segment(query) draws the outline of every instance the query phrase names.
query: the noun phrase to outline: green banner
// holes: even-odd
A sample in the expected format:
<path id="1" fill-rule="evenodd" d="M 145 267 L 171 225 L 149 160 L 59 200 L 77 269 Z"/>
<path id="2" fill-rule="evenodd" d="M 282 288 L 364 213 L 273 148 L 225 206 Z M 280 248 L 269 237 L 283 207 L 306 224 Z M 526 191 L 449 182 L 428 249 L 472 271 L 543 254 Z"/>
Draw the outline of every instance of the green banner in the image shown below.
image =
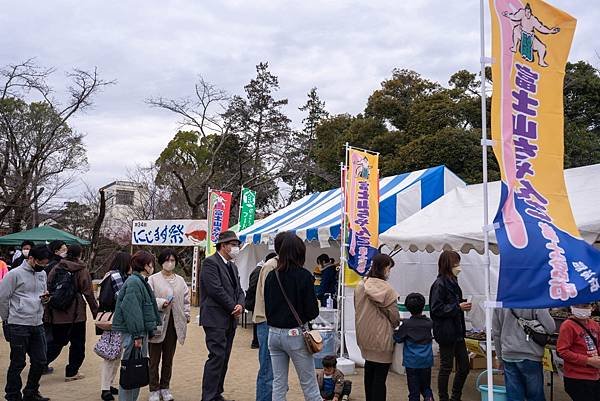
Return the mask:
<path id="1" fill-rule="evenodd" d="M 256 207 L 255 203 L 256 199 L 256 192 L 246 188 L 242 188 L 240 206 L 239 229 L 240 231 L 254 224 Z"/>

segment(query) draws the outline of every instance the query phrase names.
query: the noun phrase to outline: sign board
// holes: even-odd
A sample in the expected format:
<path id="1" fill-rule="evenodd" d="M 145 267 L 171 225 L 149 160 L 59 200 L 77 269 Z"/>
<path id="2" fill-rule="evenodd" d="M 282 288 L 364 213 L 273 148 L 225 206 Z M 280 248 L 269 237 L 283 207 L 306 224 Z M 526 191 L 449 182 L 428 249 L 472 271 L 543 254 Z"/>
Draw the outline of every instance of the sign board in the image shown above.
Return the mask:
<path id="1" fill-rule="evenodd" d="M 198 246 L 205 247 L 207 236 L 207 224 L 206 220 L 134 220 L 132 227 L 132 236 L 131 241 L 132 245 L 159 246 Z"/>

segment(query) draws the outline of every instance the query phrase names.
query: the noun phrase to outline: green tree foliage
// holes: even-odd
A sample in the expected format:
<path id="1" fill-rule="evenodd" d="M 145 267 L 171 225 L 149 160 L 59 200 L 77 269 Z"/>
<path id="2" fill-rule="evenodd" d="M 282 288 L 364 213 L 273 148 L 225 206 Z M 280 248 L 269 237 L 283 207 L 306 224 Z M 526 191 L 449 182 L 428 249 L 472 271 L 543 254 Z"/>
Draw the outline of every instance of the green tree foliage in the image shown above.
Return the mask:
<path id="1" fill-rule="evenodd" d="M 302 121 L 303 129 L 292 132 L 292 144 L 289 148 L 285 169 L 287 174 L 282 177 L 291 188 L 288 203 L 314 192 L 314 183 L 319 181 L 324 174 L 315 161 L 315 146 L 317 139 L 317 128 L 320 123 L 329 116 L 325 106 L 325 102 L 320 99 L 317 92 L 317 88 L 313 87 L 308 93 L 306 103 L 298 109 L 306 114 Z"/>
<path id="2" fill-rule="evenodd" d="M 480 141 L 481 131 L 481 115 L 480 76 L 465 70 L 460 70 L 451 76 L 447 87 L 431 81 L 410 70 L 396 69 L 369 98 L 363 115 L 354 116 L 343 114 L 323 120 L 317 128 L 315 162 L 332 176 L 338 176 L 340 162 L 344 159 L 343 145 L 347 142 L 352 145 L 380 152 L 380 167 L 382 175 L 392 175 L 444 164 L 468 183 L 476 183 L 482 181 L 482 161 Z M 595 68 L 586 62 L 582 61 L 567 65 L 564 90 L 565 102 L 565 168 L 600 163 L 600 76 Z M 490 150 L 488 159 L 489 179 L 494 180 L 500 178 L 498 165 Z M 334 180 L 320 180 L 315 187 L 322 190 L 338 185 Z M 491 101 L 486 97 L 489 137 L 489 129 Z M 491 85 L 491 76 L 489 68 L 486 72 L 486 82 Z"/>
<path id="3" fill-rule="evenodd" d="M 290 120 L 283 112 L 282 107 L 288 103 L 288 99 L 275 99 L 274 95 L 279 89 L 278 78 L 269 71 L 268 63 L 264 62 L 256 66 L 257 75 L 244 88 L 246 97 L 234 96 L 225 115 L 231 126 L 233 132 L 237 133 L 253 157 L 249 161 L 252 165 L 250 181 L 258 181 L 265 162 L 272 170 L 280 163 L 283 157 L 282 150 L 290 140 L 291 130 L 289 126 Z"/>

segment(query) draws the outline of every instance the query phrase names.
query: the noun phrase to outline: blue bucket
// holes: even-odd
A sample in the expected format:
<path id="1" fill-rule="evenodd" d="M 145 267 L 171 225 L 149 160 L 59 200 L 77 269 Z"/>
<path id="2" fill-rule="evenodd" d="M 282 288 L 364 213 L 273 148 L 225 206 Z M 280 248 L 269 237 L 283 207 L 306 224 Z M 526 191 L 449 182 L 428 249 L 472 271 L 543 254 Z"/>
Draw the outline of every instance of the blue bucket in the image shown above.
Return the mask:
<path id="1" fill-rule="evenodd" d="M 485 370 L 477 377 L 476 387 L 481 394 L 481 401 L 488 401 L 488 386 L 480 384 L 482 378 L 487 375 L 487 370 Z M 493 391 L 494 401 L 507 401 L 506 390 L 506 386 L 493 385 Z M 492 370 L 493 374 L 501 374 L 502 372 L 498 370 Z"/>

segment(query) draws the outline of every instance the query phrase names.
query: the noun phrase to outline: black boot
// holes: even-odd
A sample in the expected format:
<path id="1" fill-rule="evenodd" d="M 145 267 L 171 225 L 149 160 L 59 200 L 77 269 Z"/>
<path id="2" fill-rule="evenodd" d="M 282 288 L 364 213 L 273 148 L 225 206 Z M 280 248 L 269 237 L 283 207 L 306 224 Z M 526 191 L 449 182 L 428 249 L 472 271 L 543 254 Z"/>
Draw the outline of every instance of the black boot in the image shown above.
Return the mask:
<path id="1" fill-rule="evenodd" d="M 23 399 L 23 401 L 50 401 L 50 398 L 44 397 L 39 392 L 28 394 L 24 394 Z"/>
<path id="2" fill-rule="evenodd" d="M 101 395 L 101 399 L 104 401 L 113 401 L 114 399 L 114 398 L 110 390 L 102 390 Z"/>
<path id="3" fill-rule="evenodd" d="M 114 395 L 118 395 L 119 391 L 117 388 L 111 386 L 110 389 L 111 394 Z"/>

